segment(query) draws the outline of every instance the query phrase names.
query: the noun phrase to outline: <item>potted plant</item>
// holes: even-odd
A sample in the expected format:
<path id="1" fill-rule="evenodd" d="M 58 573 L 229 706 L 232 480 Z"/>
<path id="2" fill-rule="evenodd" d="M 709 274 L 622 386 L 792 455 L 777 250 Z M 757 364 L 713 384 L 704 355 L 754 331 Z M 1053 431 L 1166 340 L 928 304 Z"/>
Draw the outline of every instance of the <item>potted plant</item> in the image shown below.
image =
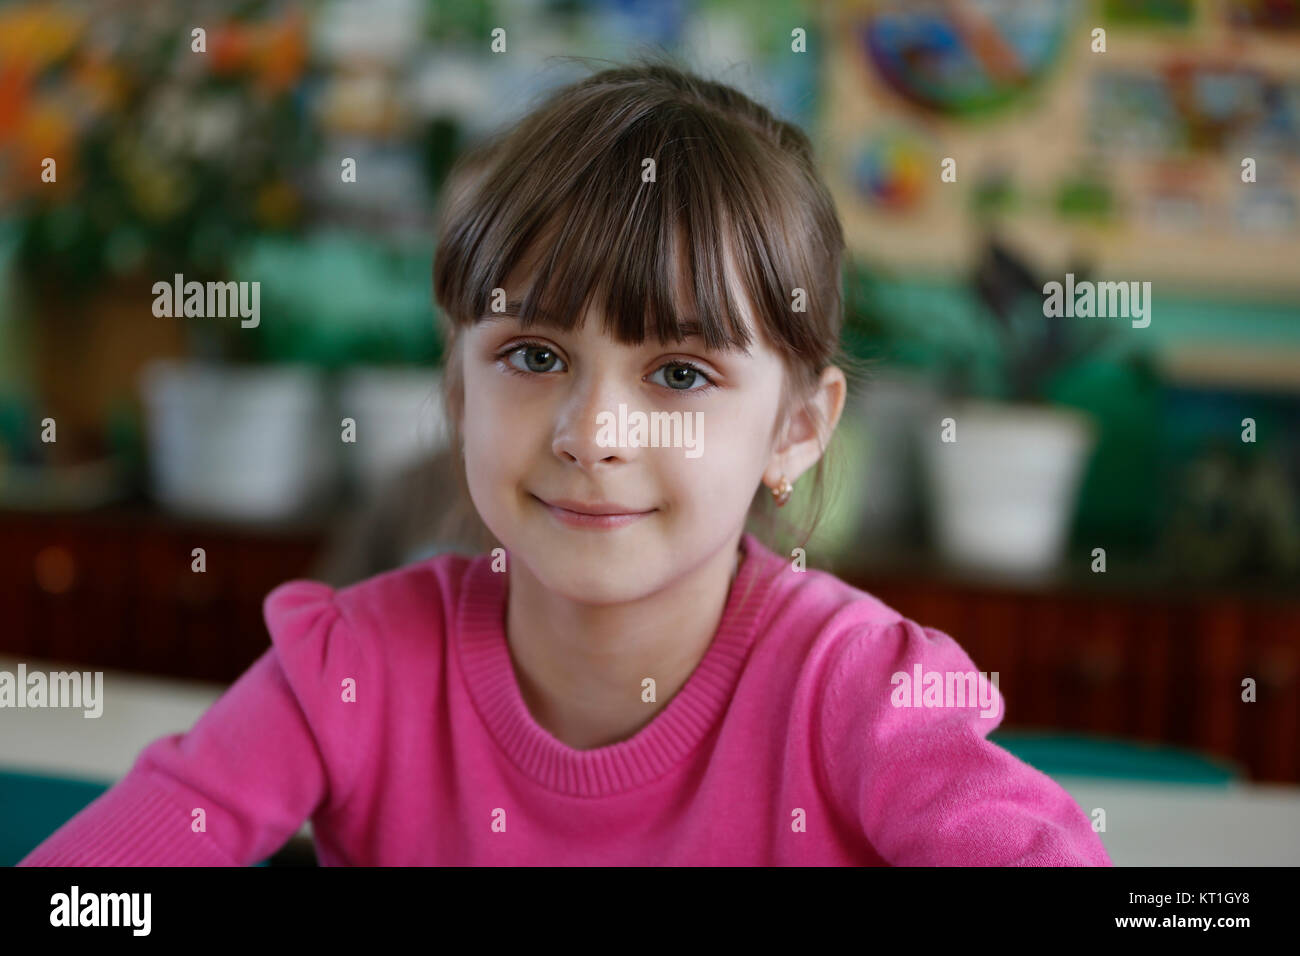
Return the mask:
<path id="1" fill-rule="evenodd" d="M 999 241 L 989 238 L 972 280 L 973 305 L 982 347 L 949 353 L 943 363 L 941 397 L 931 419 L 920 424 L 918 436 L 936 543 L 944 557 L 953 563 L 986 571 L 1028 575 L 1049 572 L 1059 563 L 1066 544 L 1085 467 L 1098 438 L 1097 424 L 1086 412 L 1051 403 L 1051 383 L 1095 351 L 1113 334 L 1113 320 L 1045 315 L 1043 283 Z M 1076 278 L 1086 270 L 1075 267 Z"/>
<path id="2" fill-rule="evenodd" d="M 161 318 L 153 309 L 155 284 L 182 274 L 186 283 L 229 279 L 236 253 L 254 236 L 297 231 L 303 205 L 299 173 L 313 157 L 313 131 L 302 96 L 307 54 L 305 15 L 292 7 L 256 2 L 241 4 L 237 14 L 204 19 L 201 38 L 189 12 L 164 0 L 145 0 L 107 12 L 38 3 L 13 4 L 0 15 L 0 30 L 5 36 L 6 105 L 0 127 L 0 197 L 12 211 L 17 237 L 13 263 L 30 329 L 35 409 L 58 420 L 58 442 L 45 445 L 45 460 L 33 464 L 51 473 L 78 460 L 120 459 L 139 446 L 112 423 L 139 419 L 137 388 L 140 374 L 149 361 L 197 354 L 212 361 L 236 357 L 247 344 L 239 321 L 172 314 Z"/>
<path id="3" fill-rule="evenodd" d="M 386 479 L 411 461 L 431 452 L 445 438 L 438 368 L 442 345 L 430 310 L 429 269 L 434 250 L 431 241 L 410 242 L 323 229 L 296 243 L 270 239 L 257 243 L 238 265 L 239 273 L 264 275 L 264 301 L 278 317 L 260 336 L 261 354 L 280 363 L 306 363 L 326 371 L 334 400 L 327 403 L 333 433 L 327 446 L 340 452 L 340 472 L 361 495 L 374 495 Z M 346 419 L 354 424 L 345 442 L 340 436 Z"/>

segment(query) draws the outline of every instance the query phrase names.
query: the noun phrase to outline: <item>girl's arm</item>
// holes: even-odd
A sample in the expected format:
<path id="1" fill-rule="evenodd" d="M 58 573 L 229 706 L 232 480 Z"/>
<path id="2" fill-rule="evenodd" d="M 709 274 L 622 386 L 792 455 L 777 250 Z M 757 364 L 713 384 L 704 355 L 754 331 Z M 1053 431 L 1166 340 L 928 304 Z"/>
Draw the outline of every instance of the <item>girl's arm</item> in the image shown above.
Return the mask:
<path id="1" fill-rule="evenodd" d="M 264 601 L 264 614 L 274 643 L 198 720 L 190 732 L 158 738 L 142 751 L 125 777 L 52 834 L 20 862 L 20 866 L 190 865 L 252 865 L 277 851 L 322 804 L 337 804 L 352 781 L 352 748 L 338 746 L 355 732 L 355 713 L 342 701 L 336 674 L 362 679 L 362 657 L 326 585 L 304 580 L 281 585 Z"/>
<path id="2" fill-rule="evenodd" d="M 818 739 L 828 787 L 841 811 L 858 825 L 876 853 L 892 865 L 1112 865 L 1086 814 L 1058 784 L 985 738 L 1003 720 L 1004 706 L 999 690 L 985 681 L 987 708 L 976 701 L 965 706 L 947 706 L 947 674 L 978 674 L 968 655 L 945 633 L 903 619 L 846 633 L 832 656 L 824 687 Z M 944 675 L 943 706 L 907 706 L 917 701 L 911 690 L 920 663 L 923 684 L 928 673 Z"/>

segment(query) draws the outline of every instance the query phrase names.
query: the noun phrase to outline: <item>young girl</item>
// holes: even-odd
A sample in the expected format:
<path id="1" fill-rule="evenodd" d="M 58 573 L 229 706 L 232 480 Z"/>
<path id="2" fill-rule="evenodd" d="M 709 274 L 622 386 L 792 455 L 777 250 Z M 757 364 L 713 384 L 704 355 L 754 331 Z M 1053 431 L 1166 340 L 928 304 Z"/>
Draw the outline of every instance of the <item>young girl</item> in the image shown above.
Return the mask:
<path id="1" fill-rule="evenodd" d="M 123 779 L 33 851 L 25 865 L 160 864 L 248 865 L 268 858 L 310 817 L 321 864 L 974 864 L 1109 865 L 1107 854 L 1082 810 L 1056 783 L 984 739 L 1004 715 L 1000 694 L 949 636 L 911 621 L 873 597 L 760 543 L 746 521 L 785 503 L 795 482 L 817 467 L 846 400 L 846 377 L 838 366 L 843 231 L 804 134 L 735 90 L 656 61 L 601 72 L 559 91 L 505 134 L 463 160 L 443 210 L 434 270 L 435 296 L 450 325 L 444 396 L 469 499 L 493 541 L 480 555 L 441 554 L 338 589 L 304 579 L 274 589 L 263 606 L 273 645 L 188 732 L 154 740 Z"/>

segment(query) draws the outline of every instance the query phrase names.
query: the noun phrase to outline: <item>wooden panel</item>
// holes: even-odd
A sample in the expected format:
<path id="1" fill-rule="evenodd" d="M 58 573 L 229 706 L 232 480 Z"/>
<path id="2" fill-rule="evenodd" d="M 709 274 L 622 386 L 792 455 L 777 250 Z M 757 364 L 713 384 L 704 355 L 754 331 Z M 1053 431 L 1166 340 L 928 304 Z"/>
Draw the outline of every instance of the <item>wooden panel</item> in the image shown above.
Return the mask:
<path id="1" fill-rule="evenodd" d="M 173 520 L 151 512 L 110 509 L 86 514 L 37 514 L 0 512 L 0 578 L 7 582 L 0 596 L 0 651 L 100 668 L 119 668 L 175 677 L 228 681 L 237 678 L 269 644 L 261 609 L 266 594 L 281 582 L 308 574 L 324 536 L 319 530 L 235 530 L 216 525 Z M 193 547 L 205 548 L 207 571 L 199 574 L 190 569 Z"/>
<path id="2" fill-rule="evenodd" d="M 1242 676 L 1256 679 L 1257 699 L 1255 703 L 1240 702 L 1241 718 L 1237 747 L 1247 758 L 1254 774 L 1263 779 L 1300 780 L 1300 612 L 1294 607 L 1268 605 L 1252 608 L 1248 615 L 1246 657 Z M 1233 692 L 1239 702 L 1242 691 L 1239 679 Z"/>
<path id="3" fill-rule="evenodd" d="M 1195 650 L 1197 663 L 1195 709 L 1196 745 L 1208 751 L 1230 757 L 1234 754 L 1242 712 L 1240 696 L 1240 680 L 1245 670 L 1244 623 L 1240 602 L 1228 599 L 1214 599 L 1205 603 L 1202 612 L 1202 629 L 1198 632 Z"/>
<path id="4" fill-rule="evenodd" d="M 849 574 L 849 580 L 917 622 L 948 633 L 964 647 L 981 670 L 1000 671 L 1000 685 L 1009 705 L 1005 727 L 1051 729 L 1138 739 L 1217 755 L 1243 766 L 1255 780 L 1300 782 L 1300 604 L 1233 594 L 1137 596 L 1121 592 L 1082 593 L 1039 588 L 1022 592 L 990 585 L 960 585 L 937 577 Z M 1241 680 L 1248 675 L 1257 679 L 1259 699 L 1254 705 L 1241 702 Z"/>
<path id="5" fill-rule="evenodd" d="M 1076 618 L 1082 625 L 1075 634 L 1079 649 L 1076 659 L 1076 673 L 1079 679 L 1076 721 L 1080 724 L 1091 726 L 1095 732 L 1111 736 L 1123 736 L 1127 731 L 1132 702 L 1140 691 L 1140 686 L 1131 668 L 1125 668 L 1124 648 L 1131 640 L 1129 633 L 1131 615 L 1126 601 L 1096 602 Z"/>
<path id="6" fill-rule="evenodd" d="M 1127 648 L 1128 666 L 1136 676 L 1137 697 L 1134 703 L 1130 732 L 1138 738 L 1153 741 L 1165 740 L 1171 724 L 1171 709 L 1170 686 L 1172 673 L 1171 662 L 1173 651 L 1171 614 L 1165 605 L 1147 602 L 1134 609 L 1134 630 Z"/>
<path id="7" fill-rule="evenodd" d="M 1069 658 L 1066 641 L 1067 625 L 1074 610 L 1068 601 L 1050 597 L 1035 596 L 1028 600 L 1025 621 L 1026 632 L 1024 666 L 1028 678 L 1019 690 L 1019 700 L 1007 706 L 1015 709 L 1021 723 L 1040 726 L 1062 726 L 1065 711 L 1060 692 Z"/>

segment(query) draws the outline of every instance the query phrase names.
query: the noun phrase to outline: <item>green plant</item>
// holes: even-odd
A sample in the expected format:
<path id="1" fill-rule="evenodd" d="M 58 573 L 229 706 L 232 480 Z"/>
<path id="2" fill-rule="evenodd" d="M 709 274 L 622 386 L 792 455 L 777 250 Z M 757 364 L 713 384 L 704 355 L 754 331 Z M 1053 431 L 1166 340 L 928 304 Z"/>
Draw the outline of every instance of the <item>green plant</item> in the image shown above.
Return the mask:
<path id="1" fill-rule="evenodd" d="M 0 28 L 9 38 L 0 59 L 7 60 L 10 124 L 0 124 L 0 144 L 9 162 L 3 195 L 14 206 L 20 232 L 17 260 L 23 279 L 38 290 L 56 290 L 65 298 L 92 290 L 116 276 L 185 274 L 201 281 L 223 275 L 235 250 L 252 235 L 295 229 L 303 207 L 297 175 L 313 154 L 314 134 L 300 95 L 307 57 L 305 16 L 294 7 L 258 2 L 240 3 L 236 13 L 210 11 L 201 43 L 191 34 L 195 13 L 184 4 L 141 0 L 114 8 L 107 26 L 92 7 L 23 4 L 5 11 Z"/>
<path id="2" fill-rule="evenodd" d="M 938 389 L 951 397 L 968 396 L 1014 401 L 1049 402 L 1055 379 L 1105 350 L 1115 339 L 1114 319 L 1055 317 L 1044 315 L 1044 286 L 1023 263 L 1001 244 L 990 239 L 972 276 L 966 281 L 891 278 L 858 261 L 847 267 L 845 341 L 852 354 L 931 374 Z M 1076 277 L 1086 275 L 1084 267 L 1075 267 Z"/>
<path id="3" fill-rule="evenodd" d="M 994 237 L 988 237 L 970 285 L 979 305 L 977 312 L 994 332 L 997 343 L 995 386 L 991 397 L 1024 402 L 1048 402 L 1051 384 L 1057 376 L 1102 350 L 1114 338 L 1113 320 L 1046 314 L 1044 285 L 1027 265 Z M 963 374 L 963 365 L 958 362 L 952 370 L 955 391 L 980 392 Z M 1074 267 L 1076 281 L 1087 278 L 1086 267 Z"/>

